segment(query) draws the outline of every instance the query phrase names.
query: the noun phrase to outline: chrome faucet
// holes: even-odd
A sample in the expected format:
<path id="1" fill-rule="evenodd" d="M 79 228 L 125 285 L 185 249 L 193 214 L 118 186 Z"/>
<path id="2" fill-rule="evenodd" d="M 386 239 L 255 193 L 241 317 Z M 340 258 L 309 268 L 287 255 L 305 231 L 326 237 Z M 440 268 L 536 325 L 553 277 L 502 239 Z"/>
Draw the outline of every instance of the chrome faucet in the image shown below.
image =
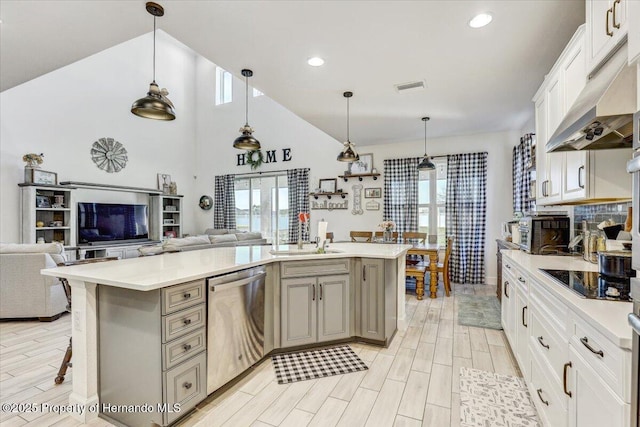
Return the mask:
<path id="1" fill-rule="evenodd" d="M 319 246 L 320 238 L 318 235 L 315 240 L 316 240 L 316 248 L 318 249 L 318 253 L 325 253 L 328 242 L 328 238 L 323 241 L 323 245 L 321 249 Z"/>

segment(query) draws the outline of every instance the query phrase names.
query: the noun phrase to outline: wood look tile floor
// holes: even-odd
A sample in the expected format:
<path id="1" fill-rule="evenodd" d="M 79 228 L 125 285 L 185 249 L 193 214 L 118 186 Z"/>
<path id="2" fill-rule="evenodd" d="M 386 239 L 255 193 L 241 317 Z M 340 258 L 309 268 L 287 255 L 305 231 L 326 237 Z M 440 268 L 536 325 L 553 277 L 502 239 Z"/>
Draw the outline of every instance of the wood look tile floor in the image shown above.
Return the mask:
<path id="1" fill-rule="evenodd" d="M 406 294 L 407 330 L 398 332 L 388 349 L 356 342 L 349 345 L 370 368 L 366 371 L 283 385 L 277 383 L 270 358 L 253 368 L 251 373 L 221 395 L 205 400 L 187 417 L 177 424 L 181 427 L 306 426 L 381 426 L 459 426 L 459 371 L 462 366 L 521 376 L 502 331 L 457 325 L 456 294 L 495 295 L 495 286 L 454 285 L 451 298 L 443 298 L 440 285 L 437 299 L 416 300 L 413 294 Z M 37 403 L 66 404 L 70 393 L 73 368 L 69 369 L 65 382 L 57 387 L 53 381 L 67 345 L 70 334 L 70 316 L 66 315 L 53 322 L 23 321 L 0 322 L 0 402 L 5 403 Z M 1 427 L 20 426 L 82 426 L 66 414 L 44 413 L 0 413 Z M 100 418 L 91 422 L 90 426 L 112 426 Z"/>

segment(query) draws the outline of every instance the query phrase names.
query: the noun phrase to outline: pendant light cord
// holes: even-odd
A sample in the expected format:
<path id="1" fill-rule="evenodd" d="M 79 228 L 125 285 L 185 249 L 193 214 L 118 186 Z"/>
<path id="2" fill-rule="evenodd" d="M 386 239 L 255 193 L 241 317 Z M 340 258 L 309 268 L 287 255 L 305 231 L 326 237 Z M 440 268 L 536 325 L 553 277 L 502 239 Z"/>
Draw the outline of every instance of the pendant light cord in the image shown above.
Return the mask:
<path id="1" fill-rule="evenodd" d="M 156 17 L 154 14 L 154 23 L 153 42 L 153 80 L 155 83 L 155 75 L 156 55 Z"/>
<path id="2" fill-rule="evenodd" d="M 426 157 L 427 150 L 426 152 L 427 135 L 427 120 L 424 121 L 425 125 L 425 135 L 424 144 L 425 150 L 424 148 L 425 155 Z"/>
<path id="3" fill-rule="evenodd" d="M 350 143 L 350 139 L 349 126 L 350 122 L 349 97 L 347 97 L 347 142 Z"/>
<path id="4" fill-rule="evenodd" d="M 245 112 L 246 122 L 245 126 L 248 126 L 248 76 L 245 76 L 245 81 L 246 85 L 245 90 Z"/>

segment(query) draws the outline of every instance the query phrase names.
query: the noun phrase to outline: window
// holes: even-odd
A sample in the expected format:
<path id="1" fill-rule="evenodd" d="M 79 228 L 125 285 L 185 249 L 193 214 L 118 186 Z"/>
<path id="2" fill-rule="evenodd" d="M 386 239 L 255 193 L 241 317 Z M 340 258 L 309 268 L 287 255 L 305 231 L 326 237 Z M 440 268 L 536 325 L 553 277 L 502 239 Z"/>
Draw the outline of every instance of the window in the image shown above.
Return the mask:
<path id="1" fill-rule="evenodd" d="M 232 102 L 232 87 L 233 89 L 232 81 L 233 79 L 231 73 L 219 67 L 216 67 L 216 105 L 226 104 Z"/>
<path id="2" fill-rule="evenodd" d="M 258 97 L 264 95 L 262 92 L 255 88 L 254 87 L 252 91 L 253 97 Z"/>
<path id="3" fill-rule="evenodd" d="M 264 237 L 270 239 L 273 244 L 280 244 L 288 241 L 289 214 L 288 207 L 288 192 L 287 175 L 280 175 L 255 178 L 235 178 L 235 185 L 236 225 L 237 229 L 244 231 L 261 232 Z"/>
<path id="4" fill-rule="evenodd" d="M 447 161 L 446 158 L 432 159 L 436 167 L 435 171 L 419 171 L 419 199 L 418 211 L 419 231 L 428 233 L 426 235 L 437 235 L 438 243 L 442 244 L 446 244 L 446 225 L 445 213 L 447 174 Z"/>

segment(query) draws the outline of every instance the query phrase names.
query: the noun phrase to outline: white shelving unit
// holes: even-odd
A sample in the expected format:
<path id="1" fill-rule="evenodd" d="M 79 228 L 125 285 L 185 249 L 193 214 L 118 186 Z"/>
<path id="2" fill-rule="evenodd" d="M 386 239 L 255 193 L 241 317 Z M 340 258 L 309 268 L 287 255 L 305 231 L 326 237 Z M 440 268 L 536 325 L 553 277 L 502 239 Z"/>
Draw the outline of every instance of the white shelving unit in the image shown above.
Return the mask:
<path id="1" fill-rule="evenodd" d="M 182 217 L 182 195 L 152 195 L 150 198 L 150 238 L 154 240 L 161 240 L 168 237 L 182 237 L 182 230 L 181 223 Z M 176 234 L 173 236 L 170 234 Z"/>
<path id="2" fill-rule="evenodd" d="M 62 242 L 66 248 L 75 247 L 76 243 L 76 217 L 75 204 L 73 196 L 75 187 L 54 185 L 19 184 L 21 191 L 21 243 L 37 243 L 39 239 L 43 239 L 45 243 Z M 56 206 L 56 196 L 62 199 L 62 206 Z M 61 225 L 52 225 L 55 221 Z"/>

